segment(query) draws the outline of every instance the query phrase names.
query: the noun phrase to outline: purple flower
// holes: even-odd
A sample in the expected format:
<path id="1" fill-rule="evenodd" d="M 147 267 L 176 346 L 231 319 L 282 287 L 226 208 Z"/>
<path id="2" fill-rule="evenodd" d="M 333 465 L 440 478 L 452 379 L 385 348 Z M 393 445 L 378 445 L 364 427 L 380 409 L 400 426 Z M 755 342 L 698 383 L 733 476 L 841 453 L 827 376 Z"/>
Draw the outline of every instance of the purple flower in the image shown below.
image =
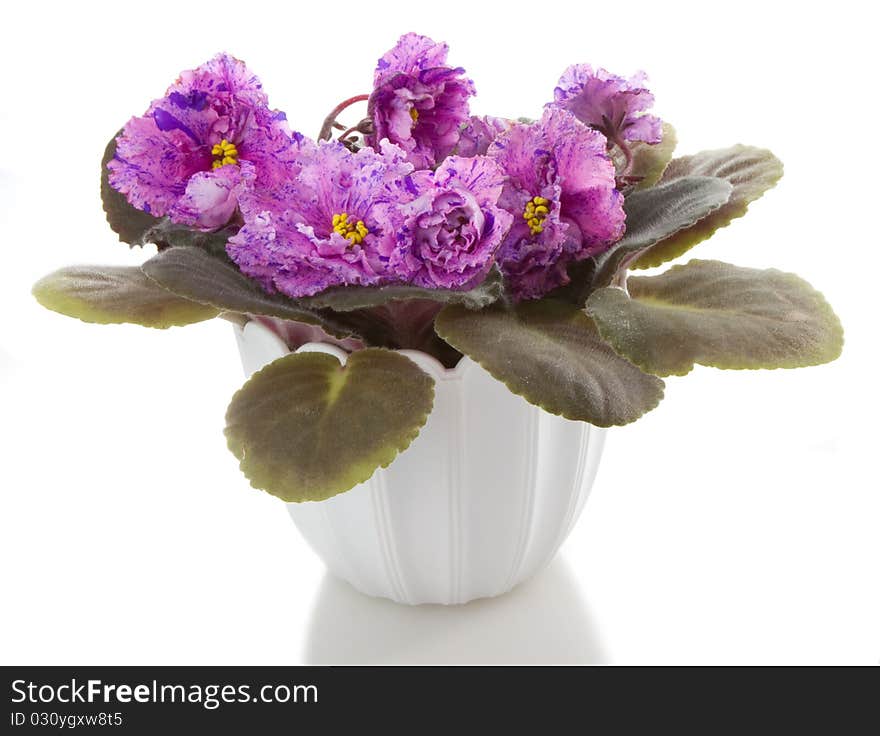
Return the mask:
<path id="1" fill-rule="evenodd" d="M 504 179 L 504 173 L 495 161 L 482 156 L 470 158 L 450 156 L 434 171 L 419 171 L 412 175 L 410 189 L 415 195 L 413 200 L 404 206 L 405 224 L 399 235 L 395 250 L 389 253 L 389 263 L 398 278 L 425 288 L 468 289 L 482 281 L 495 261 L 496 253 L 513 220 L 511 215 L 497 206 Z"/>
<path id="2" fill-rule="evenodd" d="M 183 72 L 164 97 L 152 103 L 144 116 L 131 118 L 117 139 L 116 157 L 108 163 L 110 184 L 125 195 L 130 204 L 157 217 L 169 216 L 171 220 L 204 230 L 214 229 L 228 222 L 235 209 L 240 189 L 245 185 L 271 189 L 278 181 L 280 168 L 293 156 L 292 140 L 284 114 L 270 110 L 259 80 L 249 72 L 244 63 L 226 54 L 221 54 L 195 70 Z"/>
<path id="3" fill-rule="evenodd" d="M 615 170 L 607 155 L 605 137 L 586 126 L 565 110 L 552 108 L 546 110 L 541 120 L 531 124 L 517 124 L 497 138 L 489 149 L 488 155 L 496 159 L 509 176 L 498 204 L 514 216 L 514 223 L 503 242 L 499 259 L 510 289 L 515 299 L 537 298 L 558 286 L 568 283 L 567 265 L 602 252 L 623 235 L 625 219 L 622 196 L 615 188 Z"/>
<path id="4" fill-rule="evenodd" d="M 392 252 L 404 222 L 398 202 L 411 200 L 412 194 L 405 189 L 413 168 L 406 160 L 402 150 L 384 140 L 379 152 L 367 147 L 354 154 L 337 142 L 313 142 L 303 138 L 296 143 L 297 157 L 287 165 L 287 174 L 272 192 L 244 191 L 239 200 L 245 226 L 227 243 L 227 253 L 246 275 L 257 280 L 268 292 L 279 291 L 293 298 L 312 295 L 334 285 L 376 285 L 391 279 L 386 254 Z"/>
<path id="5" fill-rule="evenodd" d="M 653 105 L 654 97 L 645 86 L 648 77 L 640 71 L 628 79 L 613 75 L 603 69 L 593 70 L 588 64 L 571 65 L 561 77 L 554 91 L 554 104 L 569 110 L 580 120 L 603 133 L 609 141 L 620 144 L 621 141 L 641 141 L 652 144 L 659 143 L 662 137 L 661 120 L 645 112 Z"/>
<path id="6" fill-rule="evenodd" d="M 511 120 L 489 116 L 472 116 L 462 127 L 460 131 L 460 137 L 455 154 L 466 157 L 481 155 L 485 155 L 490 145 L 498 135 L 510 129 L 513 124 Z"/>
<path id="7" fill-rule="evenodd" d="M 468 98 L 475 94 L 473 83 L 464 76 L 464 69 L 449 67 L 446 62 L 448 47 L 444 44 L 438 44 L 426 37 L 410 33 L 401 37 L 396 46 L 379 60 L 374 79 L 374 89 L 370 97 L 368 110 L 373 122 L 373 133 L 367 137 L 367 144 L 375 147 L 384 137 L 398 145 L 406 152 L 408 160 L 418 168 L 431 168 L 453 151 L 459 139 L 460 128 L 468 119 Z"/>

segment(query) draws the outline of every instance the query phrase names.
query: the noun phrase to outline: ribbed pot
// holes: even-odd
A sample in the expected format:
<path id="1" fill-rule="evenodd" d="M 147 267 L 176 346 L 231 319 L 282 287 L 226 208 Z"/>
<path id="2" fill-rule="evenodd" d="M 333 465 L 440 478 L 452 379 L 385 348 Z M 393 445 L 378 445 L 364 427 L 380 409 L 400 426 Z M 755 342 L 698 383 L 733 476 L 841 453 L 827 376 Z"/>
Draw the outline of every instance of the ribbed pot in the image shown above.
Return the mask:
<path id="1" fill-rule="evenodd" d="M 363 593 L 409 604 L 433 603 L 458 604 L 478 598 L 500 595 L 532 576 L 551 560 L 579 517 L 597 470 L 605 438 L 604 429 L 550 415 L 515 395 L 466 356 L 454 369 L 447 369 L 428 354 L 403 349 L 404 353 L 435 379 L 434 409 L 416 440 L 387 468 L 378 470 L 368 481 L 327 501 L 286 504 L 295 524 L 330 571 Z M 266 327 L 251 321 L 243 330 L 236 328 L 243 365 L 247 375 L 289 352 L 285 344 Z M 329 345 L 309 342 L 297 351 L 323 351 L 345 361 L 346 352 Z"/>

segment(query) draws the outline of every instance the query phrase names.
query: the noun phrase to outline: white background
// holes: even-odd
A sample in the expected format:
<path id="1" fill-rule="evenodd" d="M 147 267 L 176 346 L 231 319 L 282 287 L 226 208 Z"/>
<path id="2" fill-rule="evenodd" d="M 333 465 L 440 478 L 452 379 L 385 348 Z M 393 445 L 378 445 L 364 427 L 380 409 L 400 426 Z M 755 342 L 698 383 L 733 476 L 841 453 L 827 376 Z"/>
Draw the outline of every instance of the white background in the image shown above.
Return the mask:
<path id="1" fill-rule="evenodd" d="M 880 658 L 880 501 L 877 477 L 877 227 L 876 19 L 867 18 L 869 3 L 588 3 L 350 3 L 322 3 L 16 3 L 6 9 L 0 96 L 0 480 L 1 656 L 3 664 L 400 662 L 877 663 Z M 727 372 L 699 368 L 686 378 L 670 380 L 662 406 L 635 425 L 612 431 L 593 494 L 559 560 L 533 582 L 504 598 L 455 609 L 405 608 L 363 597 L 327 577 L 276 499 L 248 487 L 221 433 L 226 402 L 243 380 L 230 325 L 219 321 L 161 332 L 130 326 L 90 326 L 39 309 L 28 290 L 43 273 L 72 262 L 138 263 L 150 254 L 126 249 L 105 225 L 98 196 L 99 160 L 107 139 L 133 114 L 139 114 L 177 75 L 225 49 L 246 60 L 294 126 L 314 136 L 325 113 L 342 98 L 369 90 L 375 59 L 410 29 L 450 42 L 452 63 L 464 66 L 477 83 L 476 113 L 536 116 L 567 64 L 587 61 L 621 74 L 647 69 L 660 115 L 678 127 L 681 153 L 742 142 L 769 147 L 786 163 L 786 177 L 748 214 L 692 254 L 799 273 L 827 295 L 848 330 L 844 356 L 835 364 L 801 371 Z"/>

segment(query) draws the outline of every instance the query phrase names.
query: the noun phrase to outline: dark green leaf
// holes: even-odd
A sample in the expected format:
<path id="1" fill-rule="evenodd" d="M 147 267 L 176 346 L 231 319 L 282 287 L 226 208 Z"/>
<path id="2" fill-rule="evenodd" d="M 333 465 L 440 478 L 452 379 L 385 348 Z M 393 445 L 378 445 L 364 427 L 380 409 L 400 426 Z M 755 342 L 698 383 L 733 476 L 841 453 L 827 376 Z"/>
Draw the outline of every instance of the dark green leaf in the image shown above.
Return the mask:
<path id="1" fill-rule="evenodd" d="M 204 250 L 213 256 L 227 261 L 226 246 L 229 238 L 239 230 L 237 225 L 228 226 L 220 230 L 211 232 L 202 232 L 171 222 L 168 218 L 164 218 L 144 235 L 145 241 L 157 244 L 161 250 L 172 247 L 196 247 Z"/>
<path id="2" fill-rule="evenodd" d="M 663 383 L 655 377 L 647 375 L 619 356 L 600 338 L 592 321 L 580 310 L 569 304 L 544 299 L 524 302 L 513 308 L 504 308 L 497 304 L 478 312 L 470 311 L 458 305 L 445 306 L 436 320 L 436 331 L 451 345 L 477 362 L 515 393 L 551 413 L 601 426 L 622 425 L 635 420 L 658 404 L 663 394 Z"/>
<path id="3" fill-rule="evenodd" d="M 711 236 L 717 229 L 727 226 L 733 220 L 744 215 L 750 203 L 760 197 L 778 182 L 783 172 L 782 164 L 770 151 L 741 145 L 729 148 L 702 152 L 692 156 L 674 159 L 663 174 L 661 183 L 668 183 L 688 176 L 710 176 L 725 179 L 734 187 L 727 203 L 693 225 L 680 231 L 651 247 L 633 264 L 633 268 L 647 268 L 656 266 L 678 257 L 700 242 Z"/>
<path id="4" fill-rule="evenodd" d="M 626 197 L 624 207 L 626 214 L 626 233 L 623 239 L 596 258 L 597 266 L 593 282 L 594 287 L 608 285 L 617 273 L 641 251 L 681 230 L 690 227 L 726 203 L 731 195 L 732 187 L 730 183 L 722 179 L 701 176 L 680 178 L 649 189 L 634 192 Z"/>
<path id="5" fill-rule="evenodd" d="M 192 300 L 210 305 L 222 311 L 268 316 L 321 326 L 329 335 L 340 338 L 350 336 L 352 331 L 344 327 L 331 316 L 302 307 L 296 302 L 280 294 L 268 294 L 231 264 L 196 247 L 173 247 L 161 252 L 141 266 L 147 276 L 168 290 Z"/>
<path id="6" fill-rule="evenodd" d="M 321 353 L 294 353 L 277 360 L 260 370 L 235 394 L 227 411 L 225 431 L 229 448 L 240 461 L 240 467 L 253 486 L 290 502 L 321 501 L 347 490 L 368 479 L 377 468 L 386 466 L 417 437 L 433 406 L 433 379 L 406 357 L 391 351 L 372 348 L 352 353 L 344 368 L 335 357 Z"/>
<path id="7" fill-rule="evenodd" d="M 631 277 L 627 284 L 630 294 L 617 287 L 602 288 L 591 294 L 586 309 L 596 322 L 602 336 L 621 354 L 646 371 L 659 375 L 685 375 L 695 363 L 729 369 L 792 368 L 820 364 L 833 360 L 842 352 L 843 334 L 839 320 L 821 294 L 799 277 L 773 269 L 761 270 L 742 268 L 719 262 L 695 260 L 654 277 Z"/>
<path id="8" fill-rule="evenodd" d="M 329 308 L 339 312 L 344 312 L 384 305 L 390 302 L 398 302 L 416 299 L 444 303 L 459 303 L 470 309 L 479 309 L 493 303 L 501 296 L 503 289 L 503 281 L 500 271 L 494 267 L 483 282 L 469 290 L 461 291 L 442 289 L 428 289 L 405 284 L 393 284 L 375 287 L 350 286 L 329 288 L 313 296 L 297 300 L 303 305 L 315 308 Z"/>
<path id="9" fill-rule="evenodd" d="M 34 297 L 46 308 L 88 322 L 103 324 L 130 323 L 156 328 L 184 325 L 210 319 L 218 315 L 217 309 L 183 298 L 163 288 L 144 275 L 139 267 L 91 266 L 75 266 L 61 269 L 41 279 L 33 288 Z"/>

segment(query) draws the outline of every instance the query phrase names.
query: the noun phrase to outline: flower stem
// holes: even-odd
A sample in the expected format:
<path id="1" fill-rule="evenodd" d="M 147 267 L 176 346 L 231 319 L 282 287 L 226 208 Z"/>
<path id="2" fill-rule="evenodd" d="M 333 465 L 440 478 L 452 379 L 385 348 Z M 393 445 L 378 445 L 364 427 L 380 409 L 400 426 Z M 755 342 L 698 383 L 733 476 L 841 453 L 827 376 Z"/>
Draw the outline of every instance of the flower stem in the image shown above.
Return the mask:
<path id="1" fill-rule="evenodd" d="M 369 100 L 369 95 L 363 94 L 354 96 L 343 101 L 333 109 L 325 119 L 318 137 L 319 140 L 329 140 L 331 137 L 331 131 L 339 114 L 348 107 L 358 102 Z"/>
<path id="2" fill-rule="evenodd" d="M 617 177 L 624 180 L 631 172 L 634 161 L 633 153 L 627 143 L 618 136 L 615 135 L 611 140 L 621 150 L 625 157 L 625 164 L 623 169 Z"/>
<path id="3" fill-rule="evenodd" d="M 623 289 L 628 295 L 627 283 L 628 269 L 638 258 L 645 251 L 639 250 L 625 257 L 618 266 L 617 270 L 610 284 L 608 285 Z"/>
<path id="4" fill-rule="evenodd" d="M 360 123 L 349 128 L 342 133 L 338 136 L 338 140 L 343 141 L 347 139 L 349 135 L 359 132 Z"/>

